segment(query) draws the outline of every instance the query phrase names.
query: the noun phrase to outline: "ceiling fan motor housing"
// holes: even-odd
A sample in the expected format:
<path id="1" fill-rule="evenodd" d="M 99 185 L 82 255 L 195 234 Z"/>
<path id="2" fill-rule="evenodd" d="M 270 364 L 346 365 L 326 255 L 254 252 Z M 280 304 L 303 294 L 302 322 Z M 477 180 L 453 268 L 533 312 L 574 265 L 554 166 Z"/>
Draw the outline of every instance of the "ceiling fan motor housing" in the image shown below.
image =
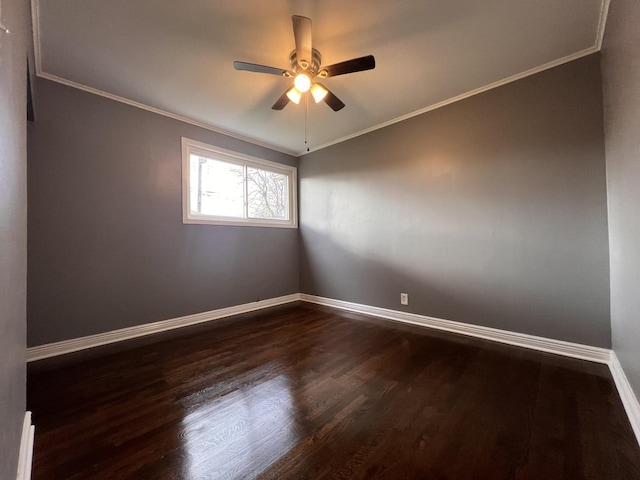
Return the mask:
<path id="1" fill-rule="evenodd" d="M 312 50 L 312 57 L 310 65 L 307 60 L 303 59 L 298 62 L 297 56 L 297 52 L 295 49 L 290 53 L 289 62 L 294 76 L 298 73 L 305 72 L 309 74 L 312 78 L 318 76 L 323 77 L 322 72 L 325 71 L 320 69 L 321 61 L 321 55 L 319 51 L 314 48 Z"/>

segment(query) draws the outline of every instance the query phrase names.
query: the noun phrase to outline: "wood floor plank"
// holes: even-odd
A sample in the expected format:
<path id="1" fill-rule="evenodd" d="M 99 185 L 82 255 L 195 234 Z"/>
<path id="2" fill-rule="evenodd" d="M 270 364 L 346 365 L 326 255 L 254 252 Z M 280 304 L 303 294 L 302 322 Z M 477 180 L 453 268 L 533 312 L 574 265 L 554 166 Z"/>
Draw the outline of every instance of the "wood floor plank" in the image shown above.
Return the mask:
<path id="1" fill-rule="evenodd" d="M 33 479 L 45 479 L 381 479 L 546 479 L 640 479 L 640 452 L 607 366 L 343 312 L 300 302 L 147 338 L 28 364 L 28 404 L 36 426 Z"/>

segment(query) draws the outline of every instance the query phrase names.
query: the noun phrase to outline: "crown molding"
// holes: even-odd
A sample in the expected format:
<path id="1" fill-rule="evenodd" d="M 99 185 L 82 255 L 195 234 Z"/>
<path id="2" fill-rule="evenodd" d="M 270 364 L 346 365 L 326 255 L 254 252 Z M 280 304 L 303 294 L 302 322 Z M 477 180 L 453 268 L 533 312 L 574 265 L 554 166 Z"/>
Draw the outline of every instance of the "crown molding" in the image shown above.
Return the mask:
<path id="1" fill-rule="evenodd" d="M 258 146 L 262 147 L 292 156 L 298 157 L 299 153 L 291 150 L 285 149 L 269 143 L 264 142 L 203 122 L 199 121 L 161 109 L 117 95 L 76 82 L 45 72 L 42 67 L 42 58 L 40 36 L 40 19 L 39 0 L 31 0 L 31 5 L 32 23 L 36 76 L 61 84 L 103 97 L 163 116 L 188 124 L 224 135 L 233 138 Z"/>
<path id="2" fill-rule="evenodd" d="M 610 4 L 610 0 L 602 0 L 601 8 L 595 45 L 598 51 L 601 50 L 604 38 L 609 9 Z"/>
<path id="3" fill-rule="evenodd" d="M 36 76 L 43 78 L 148 111 L 208 130 L 275 151 L 300 158 L 306 155 L 366 134 L 465 99 L 535 74 L 600 51 L 603 41 L 610 0 L 602 0 L 597 32 L 593 46 L 575 53 L 492 83 L 430 105 L 409 113 L 311 148 L 309 150 L 295 151 L 239 134 L 214 125 L 199 121 L 101 90 L 48 73 L 43 71 L 41 60 L 39 5 L 40 0 L 31 0 L 33 40 L 36 69 Z"/>
<path id="4" fill-rule="evenodd" d="M 304 152 L 298 156 L 301 156 L 320 150 L 389 126 L 457 102 L 505 85 L 527 77 L 564 64 L 595 53 L 601 49 L 596 45 L 589 48 L 534 68 L 467 92 L 462 94 L 442 101 L 382 123 L 340 138 L 336 140 L 311 148 L 309 152 Z"/>
<path id="5" fill-rule="evenodd" d="M 37 76 L 45 79 L 103 97 L 144 110 L 188 124 L 246 142 L 258 146 L 289 155 L 295 157 L 299 157 L 300 153 L 286 149 L 229 131 L 216 126 L 198 121 L 154 107 L 97 89 L 50 74 L 43 72 L 38 66 Z"/>

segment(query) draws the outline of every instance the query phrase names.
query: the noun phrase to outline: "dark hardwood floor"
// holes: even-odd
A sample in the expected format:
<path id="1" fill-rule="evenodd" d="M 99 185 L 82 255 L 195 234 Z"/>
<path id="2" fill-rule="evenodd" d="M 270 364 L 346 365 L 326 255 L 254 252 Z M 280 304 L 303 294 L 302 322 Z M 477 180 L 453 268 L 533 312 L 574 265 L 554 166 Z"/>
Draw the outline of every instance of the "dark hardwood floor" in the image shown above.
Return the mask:
<path id="1" fill-rule="evenodd" d="M 40 479 L 428 479 L 432 480 L 457 479 L 640 479 L 640 453 L 607 366 L 337 311 L 307 304 L 289 305 L 157 336 L 29 364 L 28 402 L 36 427 L 33 479 Z"/>

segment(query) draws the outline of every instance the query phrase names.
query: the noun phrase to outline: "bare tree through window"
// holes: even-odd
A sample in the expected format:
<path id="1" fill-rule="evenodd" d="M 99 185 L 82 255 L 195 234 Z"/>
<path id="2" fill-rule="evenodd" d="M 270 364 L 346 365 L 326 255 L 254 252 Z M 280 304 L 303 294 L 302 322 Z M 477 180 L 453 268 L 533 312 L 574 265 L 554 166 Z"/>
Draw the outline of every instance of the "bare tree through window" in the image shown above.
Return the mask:
<path id="1" fill-rule="evenodd" d="M 286 219 L 288 215 L 287 208 L 287 192 L 288 180 L 285 175 L 266 170 L 258 169 L 249 167 L 247 170 L 247 188 L 248 216 L 254 218 L 277 219 Z"/>

